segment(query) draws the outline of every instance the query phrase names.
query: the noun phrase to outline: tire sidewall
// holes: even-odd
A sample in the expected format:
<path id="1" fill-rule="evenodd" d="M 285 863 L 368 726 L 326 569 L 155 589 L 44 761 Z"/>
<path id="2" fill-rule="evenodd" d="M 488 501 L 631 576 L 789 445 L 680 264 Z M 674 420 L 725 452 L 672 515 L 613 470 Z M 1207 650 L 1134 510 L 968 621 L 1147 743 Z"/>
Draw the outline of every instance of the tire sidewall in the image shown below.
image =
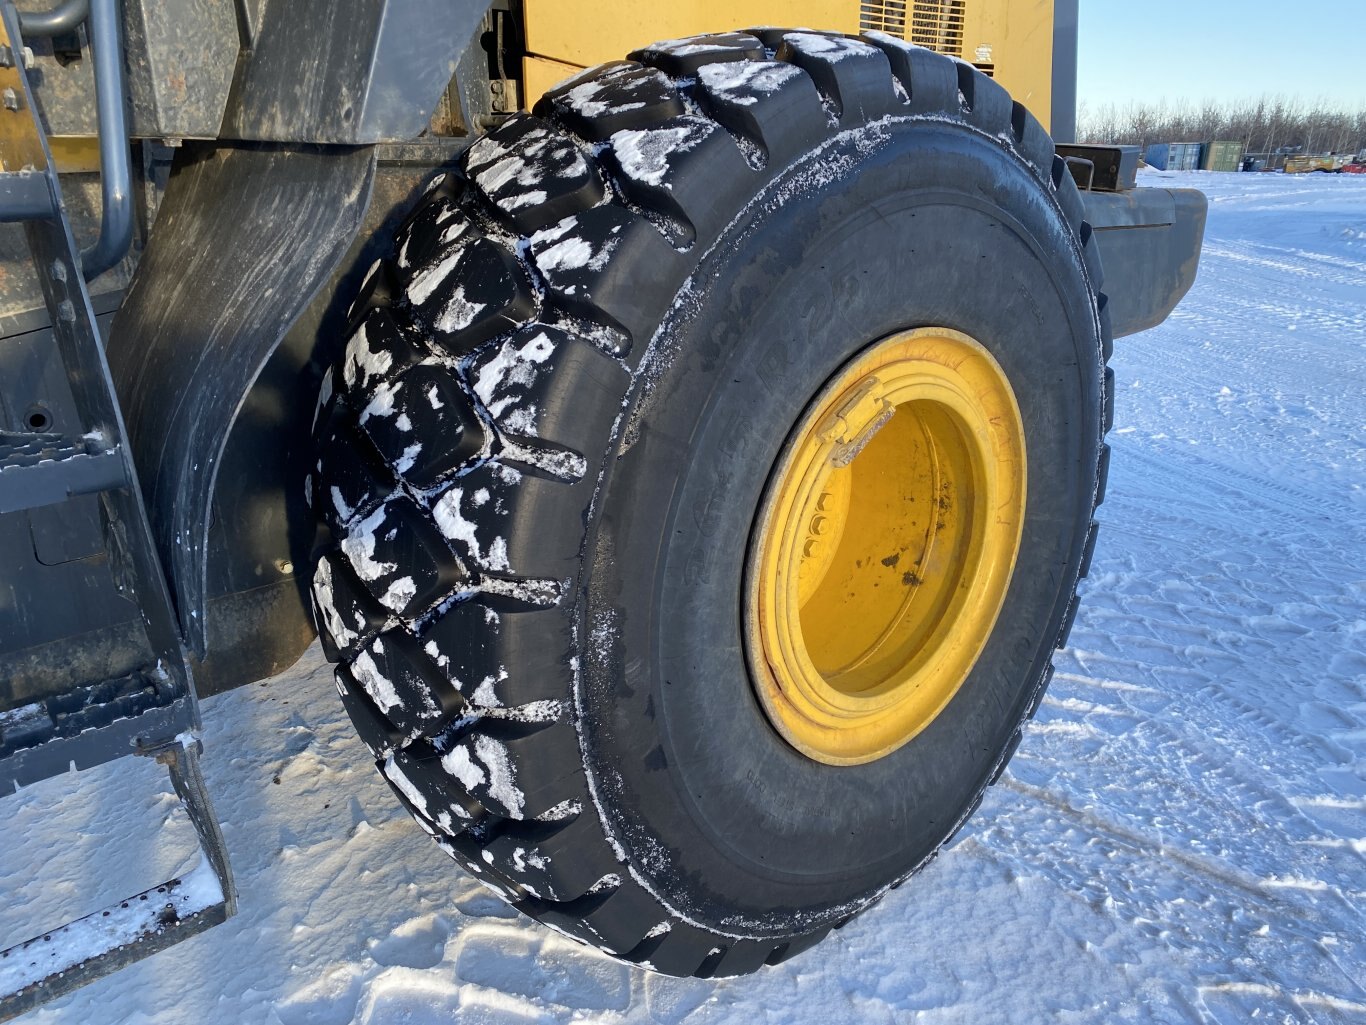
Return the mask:
<path id="1" fill-rule="evenodd" d="M 803 932 L 846 916 L 928 859 L 970 811 L 1004 752 L 1044 671 L 1076 580 L 1092 504 L 1100 442 L 1101 348 L 1093 296 L 1075 240 L 1046 184 L 1008 149 L 961 124 L 905 119 L 843 135 L 780 176 L 702 256 L 685 289 L 672 299 L 643 361 L 614 443 L 603 461 L 579 594 L 579 720 L 589 782 L 607 830 L 632 857 L 632 873 L 677 913 L 726 933 L 764 936 Z M 993 353 L 1015 390 L 1026 429 L 1029 495 L 1019 561 L 995 631 L 959 694 L 924 732 L 892 755 L 863 766 L 829 767 L 800 756 L 768 725 L 749 681 L 742 631 L 743 573 L 751 526 L 772 464 L 809 401 L 849 357 L 892 332 L 921 326 L 951 327 L 977 338 Z"/>

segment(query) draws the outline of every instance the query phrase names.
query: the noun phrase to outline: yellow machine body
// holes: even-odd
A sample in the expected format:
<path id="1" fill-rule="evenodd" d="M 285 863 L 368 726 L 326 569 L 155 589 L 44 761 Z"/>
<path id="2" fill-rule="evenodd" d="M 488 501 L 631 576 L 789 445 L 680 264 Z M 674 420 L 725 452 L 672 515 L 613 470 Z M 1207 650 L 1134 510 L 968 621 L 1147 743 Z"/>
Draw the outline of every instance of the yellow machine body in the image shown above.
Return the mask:
<path id="1" fill-rule="evenodd" d="M 524 0 L 527 57 L 523 61 L 523 92 L 529 108 L 551 86 L 581 69 L 616 58 L 648 41 L 730 30 L 745 25 L 789 25 L 848 32 L 879 30 L 971 63 L 996 79 L 1048 127 L 1052 96 L 1054 1 L 1050 0 L 752 0 L 681 0 L 665 5 L 650 5 L 613 0 Z"/>

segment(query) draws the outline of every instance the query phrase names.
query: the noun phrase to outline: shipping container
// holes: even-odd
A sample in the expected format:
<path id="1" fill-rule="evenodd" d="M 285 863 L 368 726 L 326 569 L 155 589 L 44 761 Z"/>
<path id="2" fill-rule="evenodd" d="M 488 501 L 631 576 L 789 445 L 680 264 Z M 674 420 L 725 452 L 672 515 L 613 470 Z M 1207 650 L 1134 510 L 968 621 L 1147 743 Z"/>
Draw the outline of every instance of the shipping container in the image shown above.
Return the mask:
<path id="1" fill-rule="evenodd" d="M 1204 147 L 1202 143 L 1174 143 L 1150 143 L 1145 154 L 1145 161 L 1149 166 L 1162 170 L 1200 170 Z"/>
<path id="2" fill-rule="evenodd" d="M 1239 141 L 1214 141 L 1205 145 L 1203 158 L 1200 165 L 1202 170 L 1231 172 L 1240 170 L 1243 156 L 1243 143 Z"/>

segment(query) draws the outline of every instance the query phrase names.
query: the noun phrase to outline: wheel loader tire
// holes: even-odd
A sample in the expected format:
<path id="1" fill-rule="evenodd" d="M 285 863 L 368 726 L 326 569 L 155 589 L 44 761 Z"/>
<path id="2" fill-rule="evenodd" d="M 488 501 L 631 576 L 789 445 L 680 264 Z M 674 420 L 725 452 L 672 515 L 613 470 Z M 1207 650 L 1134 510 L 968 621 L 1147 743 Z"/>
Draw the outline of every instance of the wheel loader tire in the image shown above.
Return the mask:
<path id="1" fill-rule="evenodd" d="M 1018 743 L 1072 622 L 1104 485 L 1113 391 L 1099 257 L 1073 181 L 1038 121 L 972 67 L 878 34 L 856 38 L 766 29 L 659 44 L 572 79 L 471 146 L 459 170 L 436 177 L 355 300 L 350 339 L 320 398 L 312 501 L 328 535 L 313 581 L 320 633 L 348 711 L 397 796 L 447 853 L 523 913 L 626 961 L 679 977 L 742 975 L 805 950 L 926 864 L 972 813 Z M 818 668 L 812 708 L 786 705 L 808 664 L 768 650 L 769 638 L 809 630 L 811 651 L 866 631 L 835 593 L 820 598 L 833 622 L 774 613 L 763 588 L 791 597 L 788 490 L 816 511 L 838 504 L 849 546 L 919 531 L 923 551 L 959 553 L 936 568 L 900 547 L 869 563 L 841 545 L 820 566 L 839 567 L 908 653 L 879 687 Z M 925 661 L 909 599 L 871 598 L 884 583 L 948 612 L 922 623 L 963 665 L 955 679 L 931 672 L 921 692 L 897 682 Z M 828 480 L 854 480 L 816 495 L 796 467 L 807 448 Z M 888 696 L 897 714 L 840 710 Z"/>

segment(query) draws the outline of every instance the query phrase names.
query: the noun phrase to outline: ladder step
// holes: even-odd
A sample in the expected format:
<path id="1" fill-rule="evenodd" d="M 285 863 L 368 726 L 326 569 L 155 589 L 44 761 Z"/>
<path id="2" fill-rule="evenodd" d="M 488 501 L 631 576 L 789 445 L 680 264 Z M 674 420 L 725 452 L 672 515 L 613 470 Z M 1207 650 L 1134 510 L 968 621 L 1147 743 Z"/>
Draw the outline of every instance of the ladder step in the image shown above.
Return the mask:
<path id="1" fill-rule="evenodd" d="M 0 951 L 0 1022 L 6 1022 L 42 1003 L 225 921 L 236 911 L 236 893 L 220 829 L 198 763 L 200 743 L 184 733 L 162 747 L 137 749 L 168 767 L 174 789 L 195 830 L 201 854 L 201 864 L 190 873 L 151 888 L 87 916 Z"/>
<path id="2" fill-rule="evenodd" d="M 83 769 L 133 752 L 139 742 L 150 737 L 175 736 L 194 727 L 193 710 L 187 697 L 154 665 L 95 685 L 84 686 L 0 713 L 0 795 L 65 772 L 73 766 Z"/>
<path id="3" fill-rule="evenodd" d="M 174 879 L 15 946 L 0 951 L 0 1022 L 5 1022 L 49 1000 L 223 922 L 233 913 L 207 858 L 198 869 L 183 878 Z"/>
<path id="4" fill-rule="evenodd" d="M 118 447 L 100 449 L 92 439 L 51 433 L 0 432 L 0 514 L 58 504 L 78 495 L 91 494 L 126 486 L 126 470 Z"/>
<path id="5" fill-rule="evenodd" d="M 56 213 L 53 198 L 46 172 L 29 170 L 25 171 L 0 172 L 0 222 L 9 223 L 50 218 Z"/>

